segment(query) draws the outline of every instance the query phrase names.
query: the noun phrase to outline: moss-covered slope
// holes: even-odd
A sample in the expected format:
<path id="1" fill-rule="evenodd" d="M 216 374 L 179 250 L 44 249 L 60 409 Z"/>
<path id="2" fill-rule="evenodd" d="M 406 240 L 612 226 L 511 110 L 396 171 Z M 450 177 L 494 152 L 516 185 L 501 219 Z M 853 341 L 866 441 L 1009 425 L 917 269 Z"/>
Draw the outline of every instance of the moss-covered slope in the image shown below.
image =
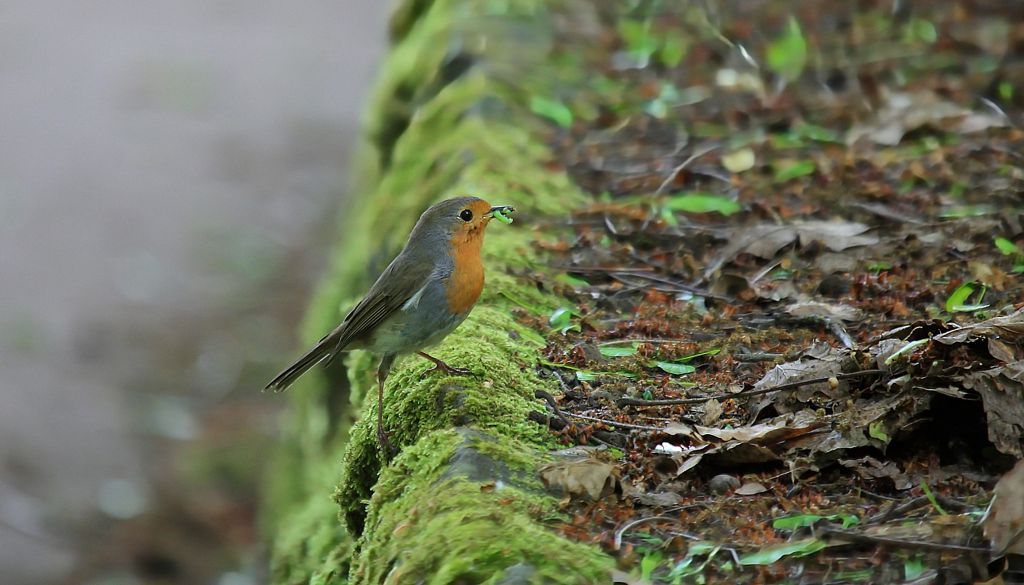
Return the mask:
<path id="1" fill-rule="evenodd" d="M 288 427 L 275 465 L 266 512 L 274 583 L 589 583 L 606 581 L 611 562 L 596 549 L 560 538 L 547 524 L 558 516 L 555 501 L 541 490 L 535 470 L 551 446 L 548 432 L 526 420 L 536 389 L 554 390 L 534 373 L 538 337 L 512 320 L 510 299 L 553 308 L 555 300 L 512 275 L 531 266 L 532 218 L 583 201 L 583 196 L 563 174 L 543 168 L 550 156 L 538 136 L 542 128 L 523 103 L 532 79 L 548 78 L 544 57 L 550 42 L 549 20 L 541 3 L 463 0 L 409 1 L 398 10 L 393 28 L 396 38 L 371 104 L 365 143 L 357 163 L 359 195 L 345 216 L 331 270 L 309 312 L 304 336 L 312 341 L 334 326 L 395 252 L 424 207 L 440 199 L 469 192 L 519 209 L 515 225 L 491 225 L 485 245 L 487 287 L 473 315 L 434 352 L 438 357 L 474 371 L 475 377 L 422 376 L 428 364 L 412 357 L 399 362 L 386 387 L 384 421 L 402 453 L 388 465 L 382 461 L 374 434 L 373 356 L 352 354 L 343 367 L 312 374 L 292 391 Z M 329 505 L 332 490 L 339 509 Z"/>

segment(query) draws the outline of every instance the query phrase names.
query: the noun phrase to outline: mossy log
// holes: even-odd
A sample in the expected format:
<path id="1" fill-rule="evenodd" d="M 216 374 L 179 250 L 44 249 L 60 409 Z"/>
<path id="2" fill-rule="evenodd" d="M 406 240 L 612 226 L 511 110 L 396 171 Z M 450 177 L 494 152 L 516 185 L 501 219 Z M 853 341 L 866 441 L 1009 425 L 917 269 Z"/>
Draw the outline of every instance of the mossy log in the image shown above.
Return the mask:
<path id="1" fill-rule="evenodd" d="M 540 237 L 530 218 L 561 212 L 586 200 L 564 174 L 544 167 L 551 157 L 541 137 L 545 129 L 527 106 L 531 89 L 558 75 L 546 60 L 552 41 L 548 4 L 533 1 L 409 0 L 397 9 L 392 28 L 395 41 L 370 104 L 363 145 L 356 161 L 357 197 L 344 213 L 332 267 L 308 313 L 303 337 L 311 342 L 333 327 L 399 248 L 422 209 L 441 198 L 476 193 L 495 204 L 513 204 L 518 211 L 514 225 L 491 225 L 484 248 L 487 280 L 483 296 L 470 318 L 437 349 L 434 355 L 475 372 L 473 377 L 423 376 L 427 364 L 415 357 L 399 361 L 386 386 L 384 421 L 401 453 L 388 464 L 382 460 L 375 437 L 374 357 L 360 353 L 307 376 L 289 392 L 290 406 L 282 443 L 274 458 L 264 512 L 267 539 L 272 543 L 272 582 L 283 585 L 341 583 L 608 583 L 612 561 L 596 548 L 564 539 L 553 529 L 562 518 L 555 499 L 543 490 L 536 473 L 554 445 L 547 430 L 527 420 L 529 411 L 543 409 L 533 394 L 537 390 L 557 391 L 557 383 L 539 378 L 535 367 L 544 340 L 512 318 L 516 302 L 552 310 L 559 301 L 516 276 L 536 266 L 532 242 Z"/>

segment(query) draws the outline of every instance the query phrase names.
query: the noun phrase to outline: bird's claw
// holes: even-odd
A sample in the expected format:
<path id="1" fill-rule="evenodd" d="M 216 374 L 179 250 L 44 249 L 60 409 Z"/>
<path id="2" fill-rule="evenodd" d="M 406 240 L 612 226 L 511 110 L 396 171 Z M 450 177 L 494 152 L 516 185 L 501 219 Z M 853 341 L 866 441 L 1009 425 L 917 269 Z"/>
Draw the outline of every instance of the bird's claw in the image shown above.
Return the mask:
<path id="1" fill-rule="evenodd" d="M 460 375 L 458 376 L 474 375 L 471 369 L 452 366 L 442 363 L 436 364 L 425 372 L 425 374 L 431 374 L 438 371 L 451 375 Z"/>
<path id="2" fill-rule="evenodd" d="M 382 428 L 377 428 L 377 439 L 383 455 L 386 461 L 390 461 L 392 459 L 398 454 L 398 449 L 390 442 L 389 433 Z"/>

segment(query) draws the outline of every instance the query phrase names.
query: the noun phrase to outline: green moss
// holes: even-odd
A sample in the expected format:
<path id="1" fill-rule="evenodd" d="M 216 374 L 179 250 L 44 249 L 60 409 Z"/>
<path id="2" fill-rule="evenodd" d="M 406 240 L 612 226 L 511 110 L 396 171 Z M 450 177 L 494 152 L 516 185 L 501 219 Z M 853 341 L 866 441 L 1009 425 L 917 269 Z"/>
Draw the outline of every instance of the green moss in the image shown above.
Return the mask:
<path id="1" fill-rule="evenodd" d="M 292 508 L 286 518 L 282 518 L 268 536 L 272 544 L 271 559 L 271 582 L 281 585 L 341 584 L 346 582 L 354 543 L 339 522 L 334 521 L 336 509 L 325 491 L 316 491 Z"/>
<path id="2" fill-rule="evenodd" d="M 547 431 L 526 419 L 528 412 L 542 407 L 533 392 L 557 389 L 536 374 L 538 343 L 514 319 L 512 297 L 547 312 L 563 302 L 519 275 L 537 268 L 532 243 L 537 236 L 530 217 L 559 214 L 588 200 L 564 174 L 546 168 L 552 157 L 542 138 L 543 124 L 529 112 L 525 77 L 541 79 L 552 37 L 550 20 L 536 16 L 546 10 L 542 2 L 411 0 L 405 4 L 399 45 L 393 49 L 376 90 L 358 163 L 358 190 L 367 195 L 346 210 L 331 268 L 307 315 L 303 336 L 311 343 L 332 329 L 404 243 L 404 238 L 427 204 L 465 192 L 518 208 L 516 224 L 490 226 L 484 248 L 487 282 L 483 296 L 468 320 L 432 353 L 450 363 L 473 370 L 474 377 L 422 376 L 430 364 L 412 356 L 399 361 L 387 382 L 384 421 L 401 454 L 387 466 L 382 465 L 376 438 L 375 357 L 360 351 L 345 357 L 345 378 L 310 374 L 290 394 L 291 407 L 277 472 L 290 476 L 274 483 L 270 511 L 275 583 L 341 582 L 350 561 L 352 582 L 404 582 L 414 576 L 429 583 L 498 582 L 513 575 L 529 575 L 529 582 L 575 583 L 606 581 L 610 561 L 595 548 L 569 542 L 546 527 L 545 521 L 559 516 L 554 500 L 542 492 L 536 470 L 554 443 Z M 342 384 L 360 421 L 338 433 L 332 401 Z M 324 507 L 323 474 L 336 473 L 341 460 L 341 481 L 335 492 L 344 526 Z"/>
<path id="3" fill-rule="evenodd" d="M 537 377 L 534 367 L 535 349 L 528 343 L 509 334 L 517 327 L 508 312 L 490 306 L 478 306 L 467 321 L 433 353 L 446 362 L 473 370 L 475 377 L 456 377 L 438 373 L 422 376 L 429 364 L 420 358 L 412 357 L 401 360 L 386 383 L 385 392 L 384 422 L 396 447 L 411 445 L 434 430 L 469 425 L 539 447 L 553 446 L 550 436 L 544 428 L 527 420 L 528 411 L 539 408 L 533 396 L 537 389 L 553 390 Z M 376 393 L 367 405 L 364 417 L 353 429 L 345 459 L 345 473 L 336 496 L 350 529 L 357 533 L 361 531 L 366 499 L 370 496 L 381 462 L 376 435 Z"/>
<path id="4" fill-rule="evenodd" d="M 399 583 L 419 578 L 428 583 L 498 583 L 512 565 L 528 566 L 532 572 L 530 583 L 595 583 L 606 579 L 611 561 L 594 548 L 569 542 L 545 528 L 536 518 L 552 511 L 557 504 L 553 498 L 528 492 L 505 483 L 478 482 L 445 475 L 448 465 L 459 449 L 468 449 L 466 434 L 451 430 L 436 431 L 404 452 L 381 477 L 372 500 L 372 513 L 350 576 L 352 583 Z M 474 435 L 473 445 L 487 441 Z"/>

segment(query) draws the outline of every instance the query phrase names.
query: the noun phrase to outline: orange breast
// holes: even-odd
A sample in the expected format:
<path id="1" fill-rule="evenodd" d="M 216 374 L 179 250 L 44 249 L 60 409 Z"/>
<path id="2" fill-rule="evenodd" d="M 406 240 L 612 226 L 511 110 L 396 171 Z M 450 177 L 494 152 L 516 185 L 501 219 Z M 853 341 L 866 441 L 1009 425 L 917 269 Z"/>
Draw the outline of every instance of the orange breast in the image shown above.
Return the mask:
<path id="1" fill-rule="evenodd" d="M 475 304 L 482 290 L 484 282 L 484 275 L 480 252 L 482 241 L 482 234 L 473 234 L 477 236 L 454 242 L 451 250 L 453 261 L 453 271 L 448 283 L 446 294 L 449 310 L 456 314 L 461 314 L 469 311 Z"/>

